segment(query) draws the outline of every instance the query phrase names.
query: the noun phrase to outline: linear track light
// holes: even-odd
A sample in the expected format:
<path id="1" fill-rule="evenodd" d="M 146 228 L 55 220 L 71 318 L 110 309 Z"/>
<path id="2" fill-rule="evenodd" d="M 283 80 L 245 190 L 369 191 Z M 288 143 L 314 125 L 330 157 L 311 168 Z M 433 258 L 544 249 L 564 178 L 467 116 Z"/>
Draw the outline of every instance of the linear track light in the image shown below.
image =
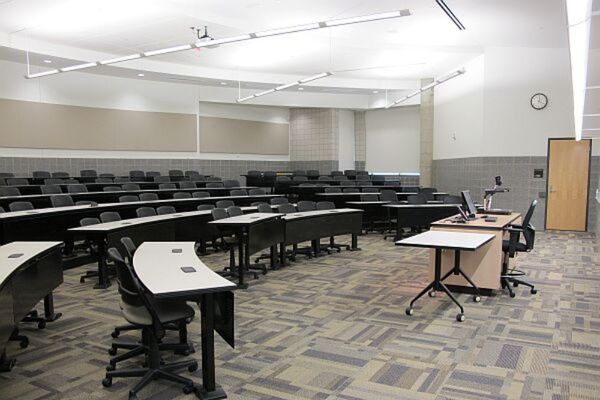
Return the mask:
<path id="1" fill-rule="evenodd" d="M 465 27 L 443 0 L 436 0 L 436 2 L 445 13 L 457 27 L 460 30 L 465 30 L 466 28 Z"/>
<path id="2" fill-rule="evenodd" d="M 278 87 L 261 92 L 247 97 L 238 99 L 237 102 L 239 103 L 243 102 L 262 96 L 266 95 L 300 85 L 319 79 L 322 79 L 333 74 L 330 72 L 326 72 L 319 74 L 290 83 L 278 86 Z"/>
<path id="3" fill-rule="evenodd" d="M 86 63 L 65 67 L 60 69 L 61 72 L 66 72 L 84 69 L 94 67 L 98 65 L 98 63 L 96 62 L 89 62 L 91 63 Z"/>
<path id="4" fill-rule="evenodd" d="M 435 80 L 431 83 L 418 89 L 403 97 L 394 101 L 385 106 L 386 109 L 393 107 L 415 96 L 449 80 L 461 75 L 466 72 L 464 68 L 455 71 L 449 74 Z"/>
<path id="5" fill-rule="evenodd" d="M 50 75 L 57 74 L 60 72 L 58 69 L 54 69 L 50 70 L 42 72 L 29 75 L 27 76 L 30 78 L 34 78 L 46 76 Z"/>
<path id="6" fill-rule="evenodd" d="M 411 11 L 407 9 L 402 9 L 389 12 L 339 19 L 317 22 L 296 26 L 279 28 L 226 38 L 199 42 L 191 44 L 187 44 L 163 49 L 152 50 L 145 52 L 138 56 L 148 57 L 188 50 L 194 48 L 212 47 L 218 45 L 238 42 L 272 36 L 289 34 L 299 32 L 340 26 L 402 17 L 411 16 Z M 103 65 L 126 61 L 137 58 L 133 56 L 134 55 L 115 58 L 108 60 L 95 62 L 93 66 L 98 65 Z M 25 78 L 35 78 L 45 75 L 31 74 Z M 66 72 L 81 68 L 69 69 L 63 68 L 58 72 Z"/>
<path id="7" fill-rule="evenodd" d="M 133 54 L 126 56 L 119 57 L 111 59 L 105 60 L 99 62 L 100 65 L 105 65 L 122 62 L 140 58 L 143 56 L 141 54 L 137 53 L 138 54 Z"/>

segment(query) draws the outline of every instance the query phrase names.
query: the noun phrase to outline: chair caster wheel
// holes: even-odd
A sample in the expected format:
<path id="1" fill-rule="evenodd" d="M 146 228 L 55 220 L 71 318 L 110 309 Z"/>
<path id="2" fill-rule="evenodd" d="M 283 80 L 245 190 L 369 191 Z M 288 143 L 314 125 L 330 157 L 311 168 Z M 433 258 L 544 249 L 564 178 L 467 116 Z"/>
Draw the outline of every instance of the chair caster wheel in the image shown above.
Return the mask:
<path id="1" fill-rule="evenodd" d="M 515 282 L 513 282 L 513 287 L 518 287 L 519 285 L 519 283 Z"/>
<path id="2" fill-rule="evenodd" d="M 514 298 L 516 296 L 514 292 L 511 292 L 510 295 L 511 298 Z"/>
<path id="3" fill-rule="evenodd" d="M 458 315 L 457 313 L 456 320 L 459 322 L 464 322 L 465 320 L 466 319 L 464 314 L 463 313 L 459 313 Z"/>
<path id="4" fill-rule="evenodd" d="M 187 395 L 193 393 L 196 389 L 194 385 L 187 385 L 183 387 L 183 393 Z"/>
<path id="5" fill-rule="evenodd" d="M 481 301 L 481 297 L 479 295 L 475 295 L 474 297 L 473 295 L 473 300 L 475 303 L 479 303 Z"/>
<path id="6" fill-rule="evenodd" d="M 110 377 L 105 377 L 102 381 L 102 385 L 107 388 L 112 386 L 112 378 Z"/>
<path id="7" fill-rule="evenodd" d="M 188 369 L 189 372 L 194 372 L 198 370 L 198 363 L 196 363 L 194 364 L 189 366 Z"/>
<path id="8" fill-rule="evenodd" d="M 38 324 L 38 329 L 44 329 L 46 326 L 46 321 L 40 321 Z"/>
<path id="9" fill-rule="evenodd" d="M 85 283 L 85 278 L 83 277 L 80 278 L 80 283 Z"/>
<path id="10" fill-rule="evenodd" d="M 116 368 L 116 366 L 112 364 L 110 364 L 106 366 L 106 370 L 107 372 L 114 371 Z"/>
<path id="11" fill-rule="evenodd" d="M 115 356 L 117 353 L 117 349 L 116 347 L 112 347 L 108 350 L 108 354 L 112 356 Z"/>
<path id="12" fill-rule="evenodd" d="M 28 347 L 29 345 L 29 339 L 26 337 L 22 338 L 19 343 L 20 348 L 24 349 Z"/>
<path id="13" fill-rule="evenodd" d="M 537 290 L 535 289 L 531 289 L 530 292 L 530 294 L 534 294 L 533 295 L 537 294 Z"/>
<path id="14" fill-rule="evenodd" d="M 119 337 L 120 333 L 120 332 L 116 330 L 111 333 L 111 337 L 115 339 Z"/>
<path id="15" fill-rule="evenodd" d="M 138 398 L 136 394 L 130 391 L 129 394 L 129 400 L 137 400 Z"/>
<path id="16" fill-rule="evenodd" d="M 405 311 L 406 315 L 411 316 L 412 316 L 414 311 L 413 309 L 409 307 L 408 309 L 407 307 Z"/>
<path id="17" fill-rule="evenodd" d="M 436 292 L 432 290 L 433 291 L 429 291 L 428 293 L 429 297 L 436 297 Z"/>

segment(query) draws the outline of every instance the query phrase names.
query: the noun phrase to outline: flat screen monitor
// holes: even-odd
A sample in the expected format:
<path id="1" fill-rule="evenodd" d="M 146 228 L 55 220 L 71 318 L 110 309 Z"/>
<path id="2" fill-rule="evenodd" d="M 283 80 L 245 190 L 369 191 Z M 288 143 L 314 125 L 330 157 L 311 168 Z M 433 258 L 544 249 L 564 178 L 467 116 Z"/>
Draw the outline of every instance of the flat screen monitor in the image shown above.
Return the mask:
<path id="1" fill-rule="evenodd" d="M 461 192 L 464 202 L 466 205 L 469 216 L 475 216 L 477 211 L 469 190 L 466 190 Z"/>

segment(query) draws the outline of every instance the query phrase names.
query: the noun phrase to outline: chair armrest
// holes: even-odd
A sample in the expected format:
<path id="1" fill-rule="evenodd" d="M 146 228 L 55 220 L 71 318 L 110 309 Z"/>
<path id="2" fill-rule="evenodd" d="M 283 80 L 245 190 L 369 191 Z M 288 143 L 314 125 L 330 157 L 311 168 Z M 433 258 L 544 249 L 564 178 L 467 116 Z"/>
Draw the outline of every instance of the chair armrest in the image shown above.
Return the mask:
<path id="1" fill-rule="evenodd" d="M 518 244 L 520 239 L 520 235 L 523 231 L 522 227 L 520 229 L 512 227 L 510 227 L 506 230 L 508 231 L 510 235 L 509 240 L 509 257 L 514 257 L 516 250 L 517 242 Z"/>

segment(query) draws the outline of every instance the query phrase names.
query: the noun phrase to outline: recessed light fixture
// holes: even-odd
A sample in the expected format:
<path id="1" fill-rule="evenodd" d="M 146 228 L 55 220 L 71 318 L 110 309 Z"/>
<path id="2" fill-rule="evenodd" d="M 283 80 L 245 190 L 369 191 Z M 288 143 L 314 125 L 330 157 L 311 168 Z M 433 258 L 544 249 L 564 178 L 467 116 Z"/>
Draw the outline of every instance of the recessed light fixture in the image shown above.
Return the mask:
<path id="1" fill-rule="evenodd" d="M 224 86 L 229 84 L 226 82 L 220 82 L 220 84 Z"/>
<path id="2" fill-rule="evenodd" d="M 305 89 L 303 87 L 299 87 L 298 89 L 299 91 L 303 91 Z"/>
<path id="3" fill-rule="evenodd" d="M 46 59 L 44 59 L 43 62 L 47 64 L 51 64 L 52 62 L 52 60 Z"/>
<path id="4" fill-rule="evenodd" d="M 373 90 L 372 94 L 373 92 L 373 94 L 377 94 L 380 92 L 377 90 Z"/>
<path id="5" fill-rule="evenodd" d="M 139 77 L 143 77 L 146 75 L 143 73 L 138 73 L 137 76 Z"/>

